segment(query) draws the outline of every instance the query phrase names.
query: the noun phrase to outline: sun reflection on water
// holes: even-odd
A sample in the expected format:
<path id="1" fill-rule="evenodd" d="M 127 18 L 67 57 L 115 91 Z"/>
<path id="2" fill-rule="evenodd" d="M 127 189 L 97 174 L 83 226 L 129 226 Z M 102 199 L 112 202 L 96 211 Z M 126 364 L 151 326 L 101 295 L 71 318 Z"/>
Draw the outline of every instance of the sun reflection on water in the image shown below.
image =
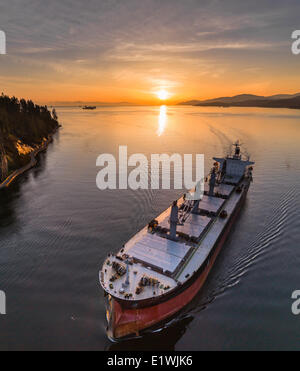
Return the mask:
<path id="1" fill-rule="evenodd" d="M 167 122 L 167 107 L 166 105 L 162 105 L 160 108 L 160 111 L 158 121 L 158 126 L 157 135 L 160 136 L 162 135 L 165 129 Z"/>

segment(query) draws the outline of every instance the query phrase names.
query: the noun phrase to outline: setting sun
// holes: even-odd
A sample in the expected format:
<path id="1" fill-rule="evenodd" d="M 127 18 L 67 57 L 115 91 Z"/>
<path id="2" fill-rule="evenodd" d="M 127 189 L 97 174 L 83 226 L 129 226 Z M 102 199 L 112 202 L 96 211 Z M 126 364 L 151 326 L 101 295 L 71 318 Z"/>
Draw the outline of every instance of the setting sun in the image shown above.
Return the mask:
<path id="1" fill-rule="evenodd" d="M 165 100 L 169 97 L 169 93 L 166 90 L 162 89 L 160 90 L 156 93 L 157 97 L 161 100 Z"/>

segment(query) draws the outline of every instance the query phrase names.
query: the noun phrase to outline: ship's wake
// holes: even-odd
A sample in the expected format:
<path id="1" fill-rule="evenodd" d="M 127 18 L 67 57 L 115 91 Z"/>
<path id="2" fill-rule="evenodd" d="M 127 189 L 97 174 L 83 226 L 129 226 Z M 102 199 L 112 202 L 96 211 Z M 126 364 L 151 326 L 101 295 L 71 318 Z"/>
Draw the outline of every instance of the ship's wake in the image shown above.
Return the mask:
<path id="1" fill-rule="evenodd" d="M 283 195 L 270 213 L 271 216 L 267 220 L 264 227 L 254 238 L 244 250 L 243 248 L 243 254 L 231 264 L 231 269 L 226 271 L 226 276 L 219 279 L 217 287 L 210 291 L 208 295 L 204 297 L 192 312 L 194 313 L 202 310 L 217 297 L 222 294 L 227 290 L 239 284 L 241 279 L 249 270 L 252 265 L 264 254 L 265 254 L 282 238 L 287 226 L 296 218 L 296 210 L 295 205 L 297 201 L 297 191 L 295 187 L 292 187 L 288 192 Z"/>

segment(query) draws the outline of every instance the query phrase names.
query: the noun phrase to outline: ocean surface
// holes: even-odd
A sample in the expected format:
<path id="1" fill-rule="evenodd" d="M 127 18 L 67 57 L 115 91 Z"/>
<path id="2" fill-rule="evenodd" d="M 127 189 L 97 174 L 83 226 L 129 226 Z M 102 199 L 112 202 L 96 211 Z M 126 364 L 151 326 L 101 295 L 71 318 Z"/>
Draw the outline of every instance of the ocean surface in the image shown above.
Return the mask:
<path id="1" fill-rule="evenodd" d="M 6 293 L 7 315 L 0 315 L 0 350 L 300 350 L 300 315 L 291 314 L 292 292 L 300 288 L 300 111 L 284 109 L 190 107 L 100 107 L 93 111 L 84 111 L 79 108 L 57 108 L 59 119 L 62 126 L 46 153 L 40 154 L 38 166 L 19 178 L 10 189 L 0 193 L 0 289 Z M 98 281 L 98 273 L 107 252 L 120 250 L 121 245 L 181 195 L 182 190 L 99 190 L 96 185 L 97 172 L 96 159 L 100 154 L 107 153 L 118 155 L 118 145 L 128 145 L 128 154 L 142 153 L 148 156 L 153 153 L 205 154 L 205 170 L 210 170 L 212 156 L 223 156 L 237 138 L 244 144 L 243 149 L 255 161 L 254 180 L 249 191 L 246 203 L 203 289 L 179 316 L 155 333 L 147 333 L 143 338 L 114 343 L 107 339 L 103 293 Z"/>

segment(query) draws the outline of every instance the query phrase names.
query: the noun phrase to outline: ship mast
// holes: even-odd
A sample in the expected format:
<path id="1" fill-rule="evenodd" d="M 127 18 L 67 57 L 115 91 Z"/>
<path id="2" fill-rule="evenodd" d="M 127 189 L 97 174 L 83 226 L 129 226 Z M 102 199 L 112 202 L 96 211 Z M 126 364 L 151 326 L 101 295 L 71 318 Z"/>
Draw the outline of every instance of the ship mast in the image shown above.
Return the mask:
<path id="1" fill-rule="evenodd" d="M 233 158 L 236 159 L 241 160 L 241 150 L 240 148 L 242 144 L 241 144 L 238 139 L 234 144 L 233 142 L 233 146 L 235 146 L 235 150 Z"/>

